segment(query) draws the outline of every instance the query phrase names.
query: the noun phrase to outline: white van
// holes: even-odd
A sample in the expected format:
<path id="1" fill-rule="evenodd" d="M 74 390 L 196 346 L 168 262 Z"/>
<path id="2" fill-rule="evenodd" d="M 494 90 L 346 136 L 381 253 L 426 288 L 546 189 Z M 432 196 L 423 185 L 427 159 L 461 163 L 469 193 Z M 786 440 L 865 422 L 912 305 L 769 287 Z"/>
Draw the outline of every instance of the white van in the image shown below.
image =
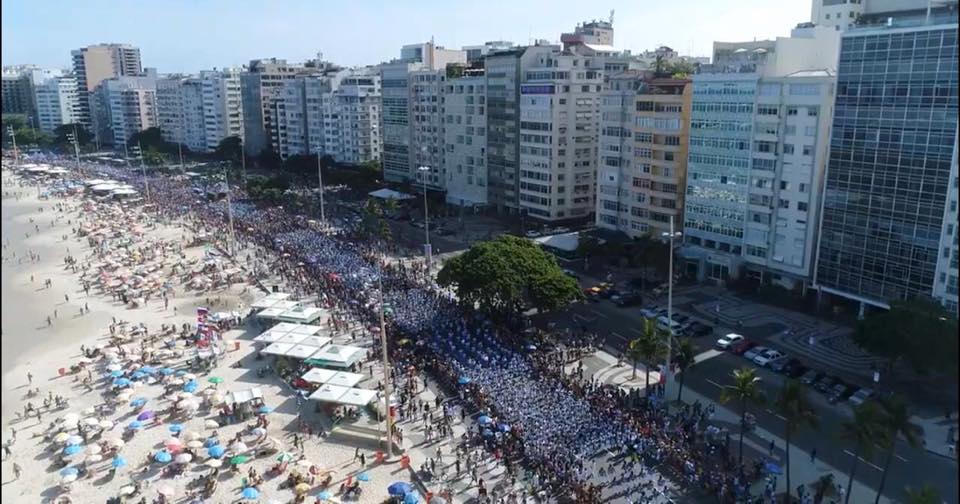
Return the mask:
<path id="1" fill-rule="evenodd" d="M 671 334 L 678 334 L 681 329 L 681 324 L 677 321 L 668 319 L 667 316 L 661 316 L 656 319 L 657 321 L 657 328 L 662 331 L 666 331 L 671 330 Z"/>

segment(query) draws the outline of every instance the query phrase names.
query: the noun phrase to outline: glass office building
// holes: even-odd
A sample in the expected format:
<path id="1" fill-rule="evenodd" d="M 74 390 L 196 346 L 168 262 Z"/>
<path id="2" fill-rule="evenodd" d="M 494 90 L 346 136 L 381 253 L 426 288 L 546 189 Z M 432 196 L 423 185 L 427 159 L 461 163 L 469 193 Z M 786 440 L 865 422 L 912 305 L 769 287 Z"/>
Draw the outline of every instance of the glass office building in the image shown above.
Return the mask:
<path id="1" fill-rule="evenodd" d="M 951 179 L 956 147 L 958 102 L 957 27 L 955 16 L 939 24 L 913 19 L 870 28 L 855 28 L 844 34 L 841 43 L 836 98 L 816 272 L 816 284 L 828 293 L 883 307 L 893 300 L 933 294 L 946 213 L 957 197 Z"/>

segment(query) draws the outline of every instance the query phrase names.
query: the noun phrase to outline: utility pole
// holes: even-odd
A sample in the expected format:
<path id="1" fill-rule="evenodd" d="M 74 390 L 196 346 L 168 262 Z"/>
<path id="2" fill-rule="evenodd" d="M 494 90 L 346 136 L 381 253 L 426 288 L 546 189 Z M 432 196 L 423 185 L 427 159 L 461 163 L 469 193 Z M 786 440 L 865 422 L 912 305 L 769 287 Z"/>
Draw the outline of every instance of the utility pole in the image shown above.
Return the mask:
<path id="1" fill-rule="evenodd" d="M 247 180 L 246 168 L 245 159 L 245 148 L 243 144 L 243 140 L 241 138 L 241 145 L 240 143 L 241 149 L 242 171 L 242 175 L 243 183 L 246 184 Z"/>
<path id="2" fill-rule="evenodd" d="M 11 137 L 13 145 L 14 153 L 14 165 L 17 166 L 19 165 L 19 151 L 16 142 L 15 132 L 12 126 L 9 124 L 7 130 Z"/>
<path id="3" fill-rule="evenodd" d="M 392 391 L 390 371 L 390 366 L 388 354 L 384 310 L 384 303 L 382 279 L 382 266 L 378 272 L 379 312 L 380 333 L 384 374 L 384 399 L 385 403 L 386 423 L 387 456 L 390 460 L 393 456 L 392 430 L 393 422 L 390 407 L 390 398 Z"/>
<path id="4" fill-rule="evenodd" d="M 428 279 L 431 275 L 432 267 L 432 248 L 430 243 L 429 224 L 428 210 L 427 187 L 426 183 L 427 179 L 426 175 L 430 172 L 430 168 L 426 166 L 420 166 L 418 170 L 421 176 L 423 184 L 424 200 L 424 213 L 425 245 L 424 245 Z"/>
<path id="5" fill-rule="evenodd" d="M 230 192 L 230 188 L 228 178 L 228 172 L 225 167 L 224 172 L 224 179 L 226 187 L 226 199 L 228 215 L 229 232 L 230 242 L 228 246 L 228 250 L 232 258 L 235 247 L 235 235 Z"/>
<path id="6" fill-rule="evenodd" d="M 181 172 L 184 172 L 185 170 L 183 159 L 182 150 L 182 143 L 178 142 L 178 151 L 180 166 Z"/>
<path id="7" fill-rule="evenodd" d="M 145 165 L 144 157 L 142 149 L 141 143 L 138 139 L 137 149 L 139 156 L 142 173 L 144 184 L 145 191 L 145 195 L 149 203 L 150 198 L 150 194 Z"/>
<path id="8" fill-rule="evenodd" d="M 319 151 L 317 153 L 318 176 L 319 184 L 319 197 L 320 211 L 321 221 L 324 228 L 326 228 L 325 212 L 324 205 L 324 187 L 323 185 L 322 174 L 321 155 Z"/>
<path id="9" fill-rule="evenodd" d="M 683 234 L 679 232 L 675 232 L 674 223 L 674 216 L 670 215 L 670 222 L 669 242 L 668 291 L 668 305 L 667 307 L 668 329 L 665 366 L 664 371 L 664 404 L 668 404 L 668 394 L 672 385 L 672 370 L 671 366 L 672 354 L 673 332 L 672 306 L 674 249 L 673 248 L 674 238 Z"/>
<path id="10" fill-rule="evenodd" d="M 76 124 L 73 124 L 73 133 L 68 135 L 68 140 L 71 140 L 74 146 L 75 153 L 77 166 L 77 171 L 80 172 L 80 156 Z"/>

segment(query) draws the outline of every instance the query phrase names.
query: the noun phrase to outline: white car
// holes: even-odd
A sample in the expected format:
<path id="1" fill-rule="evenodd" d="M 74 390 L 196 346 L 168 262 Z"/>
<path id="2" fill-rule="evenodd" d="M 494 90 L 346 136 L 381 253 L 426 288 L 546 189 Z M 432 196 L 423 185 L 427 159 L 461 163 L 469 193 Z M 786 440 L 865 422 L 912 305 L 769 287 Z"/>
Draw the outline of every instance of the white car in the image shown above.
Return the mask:
<path id="1" fill-rule="evenodd" d="M 525 236 L 528 238 L 535 238 L 541 236 L 541 232 L 534 230 L 530 230 L 526 231 Z"/>
<path id="2" fill-rule="evenodd" d="M 743 340 L 744 340 L 744 336 L 734 333 L 730 333 L 717 340 L 716 344 L 716 348 L 722 350 L 726 350 L 730 349 L 733 345 Z"/>
<path id="3" fill-rule="evenodd" d="M 765 367 L 771 362 L 785 355 L 774 349 L 770 349 L 753 358 L 753 363 L 761 367 Z"/>
<path id="4" fill-rule="evenodd" d="M 874 392 L 868 388 L 864 388 L 859 390 L 855 393 L 849 398 L 849 402 L 855 406 L 858 406 L 874 396 Z"/>
<path id="5" fill-rule="evenodd" d="M 755 357 L 756 357 L 771 349 L 766 347 L 758 345 L 746 351 L 743 355 L 744 358 L 750 361 L 753 361 Z"/>

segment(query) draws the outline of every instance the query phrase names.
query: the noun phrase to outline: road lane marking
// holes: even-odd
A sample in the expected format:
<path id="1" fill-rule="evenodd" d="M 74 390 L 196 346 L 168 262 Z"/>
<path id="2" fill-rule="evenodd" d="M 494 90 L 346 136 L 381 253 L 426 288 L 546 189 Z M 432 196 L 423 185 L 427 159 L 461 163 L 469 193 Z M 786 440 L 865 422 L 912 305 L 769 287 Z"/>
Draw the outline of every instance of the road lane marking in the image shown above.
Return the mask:
<path id="1" fill-rule="evenodd" d="M 895 457 L 901 461 L 904 462 L 909 462 L 908 460 L 901 456 L 897 454 L 895 454 Z"/>
<path id="2" fill-rule="evenodd" d="M 604 318 L 609 318 L 607 315 L 602 313 L 595 310 L 591 310 L 591 313 L 595 314 L 597 316 Z"/>
<path id="3" fill-rule="evenodd" d="M 766 412 L 775 416 L 781 420 L 786 420 L 786 418 L 778 414 L 770 409 L 766 409 Z"/>
<path id="4" fill-rule="evenodd" d="M 699 363 L 713 358 L 717 356 L 722 355 L 724 352 L 715 349 L 711 349 L 703 352 L 695 356 L 695 363 Z"/>
<path id="5" fill-rule="evenodd" d="M 616 332 L 611 332 L 611 335 L 614 336 L 619 339 L 625 341 L 628 339 Z"/>
<path id="6" fill-rule="evenodd" d="M 859 461 L 863 462 L 864 463 L 878 471 L 883 472 L 882 468 L 866 460 L 861 457 L 858 457 Z M 854 456 L 854 453 L 853 453 L 848 450 L 844 450 L 844 454 L 845 453 L 851 456 Z"/>
<path id="7" fill-rule="evenodd" d="M 644 332 L 645 331 L 635 328 L 630 328 L 630 330 L 635 332 L 639 334 L 643 334 Z"/>
<path id="8" fill-rule="evenodd" d="M 724 388 L 724 386 L 710 379 L 706 379 L 707 382 L 719 388 Z"/>

